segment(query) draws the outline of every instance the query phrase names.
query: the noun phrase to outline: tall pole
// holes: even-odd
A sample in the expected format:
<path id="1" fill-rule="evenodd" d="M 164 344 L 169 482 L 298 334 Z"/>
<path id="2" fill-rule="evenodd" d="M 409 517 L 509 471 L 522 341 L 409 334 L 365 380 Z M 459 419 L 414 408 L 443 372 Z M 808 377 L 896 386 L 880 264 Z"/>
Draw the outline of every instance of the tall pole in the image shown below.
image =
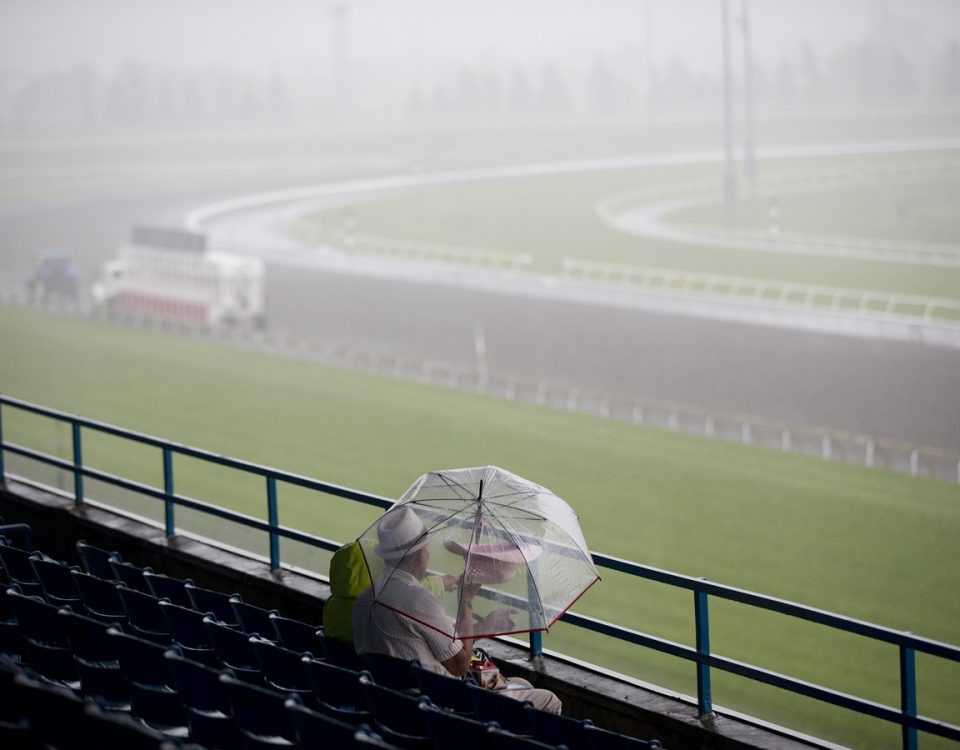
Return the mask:
<path id="1" fill-rule="evenodd" d="M 748 190 L 752 190 L 755 185 L 756 175 L 754 153 L 754 135 L 752 77 L 751 34 L 750 19 L 750 0 L 742 0 L 742 45 L 743 67 L 743 96 L 744 118 L 744 156 L 745 176 Z"/>
<path id="2" fill-rule="evenodd" d="M 350 92 L 347 44 L 348 46 L 347 29 L 349 18 L 349 8 L 347 2 L 338 0 L 329 5 L 331 24 L 331 73 L 332 111 L 329 116 L 337 117 L 340 112 L 347 108 Z"/>
<path id="3" fill-rule="evenodd" d="M 652 21 L 652 13 L 650 0 L 643 0 L 642 8 L 644 20 L 643 29 L 644 36 L 643 45 L 644 71 L 646 90 L 646 102 L 647 116 L 652 119 L 655 112 L 656 95 L 654 90 L 656 77 L 654 66 Z"/>
<path id="4" fill-rule="evenodd" d="M 726 211 L 727 223 L 732 225 L 735 221 L 736 197 L 736 185 L 733 169 L 733 129 L 732 106 L 732 72 L 730 34 L 729 0 L 721 0 L 722 45 L 723 65 L 723 98 L 724 120 L 724 171 L 723 182 L 724 202 Z"/>

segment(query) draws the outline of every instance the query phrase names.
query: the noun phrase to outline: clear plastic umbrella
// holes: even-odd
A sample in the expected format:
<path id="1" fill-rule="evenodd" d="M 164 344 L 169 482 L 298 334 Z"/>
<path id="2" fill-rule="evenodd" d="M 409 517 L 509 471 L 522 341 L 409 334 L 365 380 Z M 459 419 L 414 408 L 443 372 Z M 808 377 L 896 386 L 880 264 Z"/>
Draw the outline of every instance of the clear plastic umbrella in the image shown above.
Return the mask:
<path id="1" fill-rule="evenodd" d="M 411 557 L 426 548 L 428 557 L 421 581 L 438 597 L 447 616 L 443 623 L 423 623 L 453 638 L 494 636 L 547 629 L 599 578 L 572 507 L 547 489 L 495 466 L 429 472 L 419 478 L 389 510 L 358 538 L 373 584 L 375 602 L 418 620 L 416 611 L 405 611 L 399 594 L 404 581 L 395 572 L 410 567 Z M 472 598 L 475 621 L 472 633 L 458 632 L 464 598 Z"/>

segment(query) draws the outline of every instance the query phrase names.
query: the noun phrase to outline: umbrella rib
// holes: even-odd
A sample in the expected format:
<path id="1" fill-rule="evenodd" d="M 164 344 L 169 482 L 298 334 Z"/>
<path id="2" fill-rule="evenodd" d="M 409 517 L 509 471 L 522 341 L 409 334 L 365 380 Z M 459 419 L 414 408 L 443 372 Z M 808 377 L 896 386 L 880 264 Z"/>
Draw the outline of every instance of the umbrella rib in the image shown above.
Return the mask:
<path id="1" fill-rule="evenodd" d="M 458 488 L 464 492 L 466 496 L 473 498 L 474 494 L 463 484 L 452 479 L 447 474 L 441 473 L 437 473 L 437 475 L 449 488 Z M 460 499 L 466 499 L 465 497 Z"/>

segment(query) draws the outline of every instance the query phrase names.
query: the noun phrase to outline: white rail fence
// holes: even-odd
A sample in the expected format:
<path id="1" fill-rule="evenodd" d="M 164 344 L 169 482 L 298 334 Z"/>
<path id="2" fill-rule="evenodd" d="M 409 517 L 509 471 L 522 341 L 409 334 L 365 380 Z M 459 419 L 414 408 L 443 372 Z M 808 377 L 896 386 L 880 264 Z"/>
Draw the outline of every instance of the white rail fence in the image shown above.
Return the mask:
<path id="1" fill-rule="evenodd" d="M 328 234 L 306 228 L 298 228 L 297 233 L 307 244 L 331 246 L 344 253 L 367 255 L 405 261 L 419 261 L 466 267 L 499 270 L 522 270 L 530 266 L 533 259 L 531 254 L 455 244 L 399 239 L 378 235 L 341 230 Z"/>
<path id="2" fill-rule="evenodd" d="M 738 276 L 687 272 L 675 270 L 565 258 L 562 267 L 564 275 L 579 280 L 624 285 L 645 292 L 768 306 L 789 307 L 840 313 L 866 314 L 929 324 L 934 322 L 960 325 L 960 300 L 865 290 L 792 283 Z"/>
<path id="3" fill-rule="evenodd" d="M 170 332 L 287 357 L 305 359 L 431 385 L 467 391 L 549 408 L 721 440 L 835 461 L 960 483 L 960 454 L 933 447 L 812 426 L 795 424 L 689 405 L 629 397 L 573 385 L 488 373 L 448 363 L 367 352 L 335 343 L 324 343 L 272 331 L 256 331 L 244 328 L 208 329 L 147 319 L 125 317 L 109 319 L 114 323 L 130 327 Z M 66 315 L 91 315 L 85 306 L 60 302 L 43 306 L 46 311 Z M 0 292 L 0 304 L 34 306 L 23 293 Z"/>
<path id="4" fill-rule="evenodd" d="M 573 385 L 525 379 L 504 374 L 480 373 L 476 370 L 438 361 L 411 359 L 362 351 L 336 344 L 323 344 L 265 334 L 254 338 L 253 345 L 276 354 L 309 358 L 329 364 L 447 388 L 474 392 L 498 398 L 705 437 L 811 456 L 824 460 L 842 462 L 960 483 L 960 453 L 859 434 L 785 422 L 679 404 L 628 397 Z"/>

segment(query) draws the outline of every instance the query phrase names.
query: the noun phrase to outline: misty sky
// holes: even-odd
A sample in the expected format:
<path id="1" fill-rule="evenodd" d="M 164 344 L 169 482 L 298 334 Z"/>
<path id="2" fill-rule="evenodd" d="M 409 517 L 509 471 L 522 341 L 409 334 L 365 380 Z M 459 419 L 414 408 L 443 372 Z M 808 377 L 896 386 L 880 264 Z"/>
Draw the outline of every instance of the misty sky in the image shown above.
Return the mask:
<path id="1" fill-rule="evenodd" d="M 417 72 L 451 63 L 537 65 L 548 59 L 563 63 L 586 62 L 598 55 L 639 55 L 647 47 L 658 65 L 679 57 L 692 69 L 714 69 L 718 66 L 720 0 L 382 0 L 343 0 L 348 20 L 345 45 L 350 60 L 373 69 L 385 66 Z M 179 68 L 206 67 L 285 74 L 321 70 L 330 66 L 335 36 L 332 8 L 339 3 L 311 0 L 0 0 L 0 71 L 21 73 L 50 72 L 87 62 L 106 74 L 128 59 L 157 63 Z M 822 55 L 860 39 L 883 24 L 880 8 L 887 8 L 886 33 L 909 55 L 919 57 L 960 36 L 960 0 L 752 0 L 755 57 L 761 65 L 775 62 L 806 40 Z M 737 13 L 741 0 L 731 0 L 731 8 Z"/>

